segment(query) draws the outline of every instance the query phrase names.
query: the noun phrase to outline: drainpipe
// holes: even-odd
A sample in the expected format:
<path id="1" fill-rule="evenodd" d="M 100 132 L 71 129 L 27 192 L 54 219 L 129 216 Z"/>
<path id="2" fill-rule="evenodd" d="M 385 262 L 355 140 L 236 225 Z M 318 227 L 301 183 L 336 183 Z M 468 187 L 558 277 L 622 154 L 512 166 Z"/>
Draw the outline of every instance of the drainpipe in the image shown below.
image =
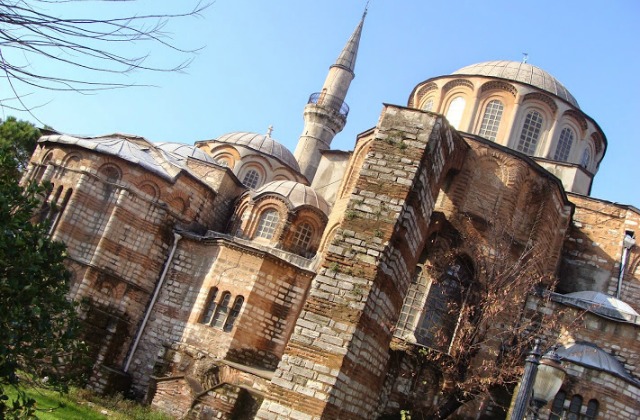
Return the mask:
<path id="1" fill-rule="evenodd" d="M 124 372 L 127 373 L 138 345 L 149 318 L 154 305 L 161 289 L 174 256 L 178 243 L 182 236 L 176 232 L 174 232 L 174 238 L 173 245 L 166 262 L 159 280 L 155 288 L 152 298 L 136 336 L 129 355 L 124 367 Z"/>
<path id="2" fill-rule="evenodd" d="M 634 246 L 636 242 L 633 236 L 633 232 L 627 231 L 624 238 L 623 242 L 623 246 L 621 264 L 618 280 L 616 294 L 616 298 L 620 300 L 620 296 L 623 278 L 625 273 L 626 263 L 630 249 Z"/>

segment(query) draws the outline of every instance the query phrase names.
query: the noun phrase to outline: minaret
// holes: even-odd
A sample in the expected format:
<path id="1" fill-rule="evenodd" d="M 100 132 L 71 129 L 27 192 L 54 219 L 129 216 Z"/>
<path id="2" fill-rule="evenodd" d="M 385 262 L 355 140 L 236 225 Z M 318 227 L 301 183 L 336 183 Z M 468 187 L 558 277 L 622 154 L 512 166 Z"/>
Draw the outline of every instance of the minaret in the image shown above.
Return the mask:
<path id="1" fill-rule="evenodd" d="M 321 151 L 329 149 L 333 139 L 345 126 L 349 108 L 344 101 L 351 82 L 355 76 L 354 72 L 358 48 L 364 21 L 367 12 L 366 8 L 361 20 L 334 64 L 330 68 L 321 92 L 312 94 L 304 110 L 304 127 L 297 146 L 294 155 L 299 164 L 302 174 L 311 182 L 317 170 L 321 157 Z"/>

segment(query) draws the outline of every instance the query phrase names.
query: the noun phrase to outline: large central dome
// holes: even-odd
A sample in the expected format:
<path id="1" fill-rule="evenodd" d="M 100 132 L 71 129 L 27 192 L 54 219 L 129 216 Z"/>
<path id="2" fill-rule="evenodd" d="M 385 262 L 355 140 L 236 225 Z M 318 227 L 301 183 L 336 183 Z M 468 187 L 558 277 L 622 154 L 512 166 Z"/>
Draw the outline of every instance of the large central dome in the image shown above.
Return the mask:
<path id="1" fill-rule="evenodd" d="M 489 61 L 470 65 L 453 72 L 454 75 L 476 75 L 500 78 L 528 84 L 537 87 L 555 95 L 579 108 L 578 103 L 574 97 L 559 81 L 546 71 L 538 67 L 526 63 L 511 61 Z"/>

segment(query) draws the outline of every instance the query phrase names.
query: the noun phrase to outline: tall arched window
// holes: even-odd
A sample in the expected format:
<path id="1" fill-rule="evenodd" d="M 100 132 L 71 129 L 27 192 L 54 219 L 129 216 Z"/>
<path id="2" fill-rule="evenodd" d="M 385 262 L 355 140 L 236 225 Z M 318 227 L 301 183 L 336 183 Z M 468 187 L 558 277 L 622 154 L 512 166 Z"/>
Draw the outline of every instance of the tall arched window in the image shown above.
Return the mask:
<path id="1" fill-rule="evenodd" d="M 217 328 L 222 328 L 224 324 L 228 314 L 229 310 L 229 304 L 231 296 L 230 292 L 224 292 L 212 318 L 210 325 Z"/>
<path id="2" fill-rule="evenodd" d="M 260 179 L 260 174 L 254 169 L 250 169 L 246 173 L 242 182 L 244 185 L 250 188 L 254 189 L 259 185 Z"/>
<path id="3" fill-rule="evenodd" d="M 430 98 L 426 100 L 423 105 L 422 108 L 424 111 L 432 111 L 434 103 L 434 99 L 432 98 Z"/>
<path id="4" fill-rule="evenodd" d="M 466 103 L 465 99 L 461 95 L 452 100 L 446 113 L 446 117 L 452 127 L 458 129 L 460 125 Z"/>
<path id="5" fill-rule="evenodd" d="M 591 152 L 589 148 L 586 148 L 583 153 L 581 160 L 581 166 L 587 169 L 591 161 Z"/>
<path id="6" fill-rule="evenodd" d="M 564 391 L 559 391 L 556 395 L 553 401 L 550 414 L 549 416 L 549 420 L 560 420 L 562 417 L 564 409 L 564 405 L 566 394 Z"/>
<path id="7" fill-rule="evenodd" d="M 218 287 L 214 287 L 210 289 L 208 297 L 206 302 L 205 309 L 200 320 L 201 323 L 205 324 L 209 324 L 211 321 L 217 305 L 216 303 L 216 299 L 218 291 Z"/>
<path id="8" fill-rule="evenodd" d="M 270 239 L 273 237 L 274 233 L 279 221 L 279 216 L 277 211 L 273 209 L 270 209 L 263 212 L 260 217 L 256 231 L 256 237 L 262 237 L 260 238 Z"/>
<path id="9" fill-rule="evenodd" d="M 568 420 L 579 420 L 580 418 L 580 413 L 583 400 L 581 396 L 579 395 L 574 395 L 571 400 L 569 407 L 569 411 L 566 418 Z"/>
<path id="10" fill-rule="evenodd" d="M 480 128 L 479 135 L 495 142 L 504 107 L 501 101 L 497 100 L 491 100 L 486 106 Z"/>
<path id="11" fill-rule="evenodd" d="M 242 307 L 244 300 L 244 296 L 237 296 L 234 302 L 228 317 L 225 322 L 223 330 L 227 332 L 231 331 L 238 316 Z"/>
<path id="12" fill-rule="evenodd" d="M 448 353 L 455 337 L 460 315 L 468 299 L 472 277 L 470 266 L 467 262 L 459 258 L 453 263 L 448 265 L 440 276 L 432 280 L 424 308 L 424 316 L 416 333 L 417 342 Z"/>
<path id="13" fill-rule="evenodd" d="M 565 127 L 561 132 L 556 150 L 554 156 L 554 160 L 566 162 L 568 158 L 572 145 L 574 138 L 574 133 L 571 128 Z"/>
<path id="14" fill-rule="evenodd" d="M 594 399 L 592 399 L 588 402 L 587 409 L 585 415 L 586 420 L 591 420 L 596 418 L 598 413 L 599 405 L 598 401 Z"/>
<path id="15" fill-rule="evenodd" d="M 310 224 L 305 222 L 298 225 L 294 233 L 292 244 L 295 251 L 306 251 L 311 240 L 313 232 L 313 228 Z"/>
<path id="16" fill-rule="evenodd" d="M 517 150 L 529 155 L 533 155 L 536 150 L 543 124 L 543 117 L 538 111 L 532 111 L 527 114 L 521 133 L 517 147 Z"/>

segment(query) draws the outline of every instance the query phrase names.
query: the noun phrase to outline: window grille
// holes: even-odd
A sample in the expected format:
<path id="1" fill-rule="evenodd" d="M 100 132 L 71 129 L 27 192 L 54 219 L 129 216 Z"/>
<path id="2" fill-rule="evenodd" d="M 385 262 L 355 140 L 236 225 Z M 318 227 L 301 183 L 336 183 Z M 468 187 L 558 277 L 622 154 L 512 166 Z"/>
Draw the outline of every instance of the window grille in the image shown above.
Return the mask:
<path id="1" fill-rule="evenodd" d="M 503 111 L 503 104 L 498 100 L 492 100 L 486 106 L 480 129 L 479 135 L 493 141 L 495 141 L 497 134 Z"/>
<path id="2" fill-rule="evenodd" d="M 313 230 L 309 223 L 301 223 L 297 228 L 294 233 L 293 242 L 293 246 L 295 249 L 303 251 L 306 250 L 312 238 Z"/>
<path id="3" fill-rule="evenodd" d="M 517 149 L 519 151 L 532 156 L 536 150 L 542 127 L 543 119 L 542 115 L 538 111 L 533 111 L 527 114 L 521 133 Z"/>
<path id="4" fill-rule="evenodd" d="M 568 159 L 574 138 L 574 132 L 569 128 L 564 128 L 561 133 L 559 139 L 558 143 L 554 157 L 554 160 L 566 162 Z"/>
<path id="5" fill-rule="evenodd" d="M 272 209 L 264 211 L 260 217 L 257 228 L 255 236 L 267 239 L 271 239 L 273 236 L 279 220 L 278 212 Z"/>
<path id="6" fill-rule="evenodd" d="M 245 175 L 243 180 L 242 183 L 246 186 L 250 188 L 254 189 L 259 185 L 260 177 L 259 173 L 255 170 L 254 169 L 250 169 Z"/>

